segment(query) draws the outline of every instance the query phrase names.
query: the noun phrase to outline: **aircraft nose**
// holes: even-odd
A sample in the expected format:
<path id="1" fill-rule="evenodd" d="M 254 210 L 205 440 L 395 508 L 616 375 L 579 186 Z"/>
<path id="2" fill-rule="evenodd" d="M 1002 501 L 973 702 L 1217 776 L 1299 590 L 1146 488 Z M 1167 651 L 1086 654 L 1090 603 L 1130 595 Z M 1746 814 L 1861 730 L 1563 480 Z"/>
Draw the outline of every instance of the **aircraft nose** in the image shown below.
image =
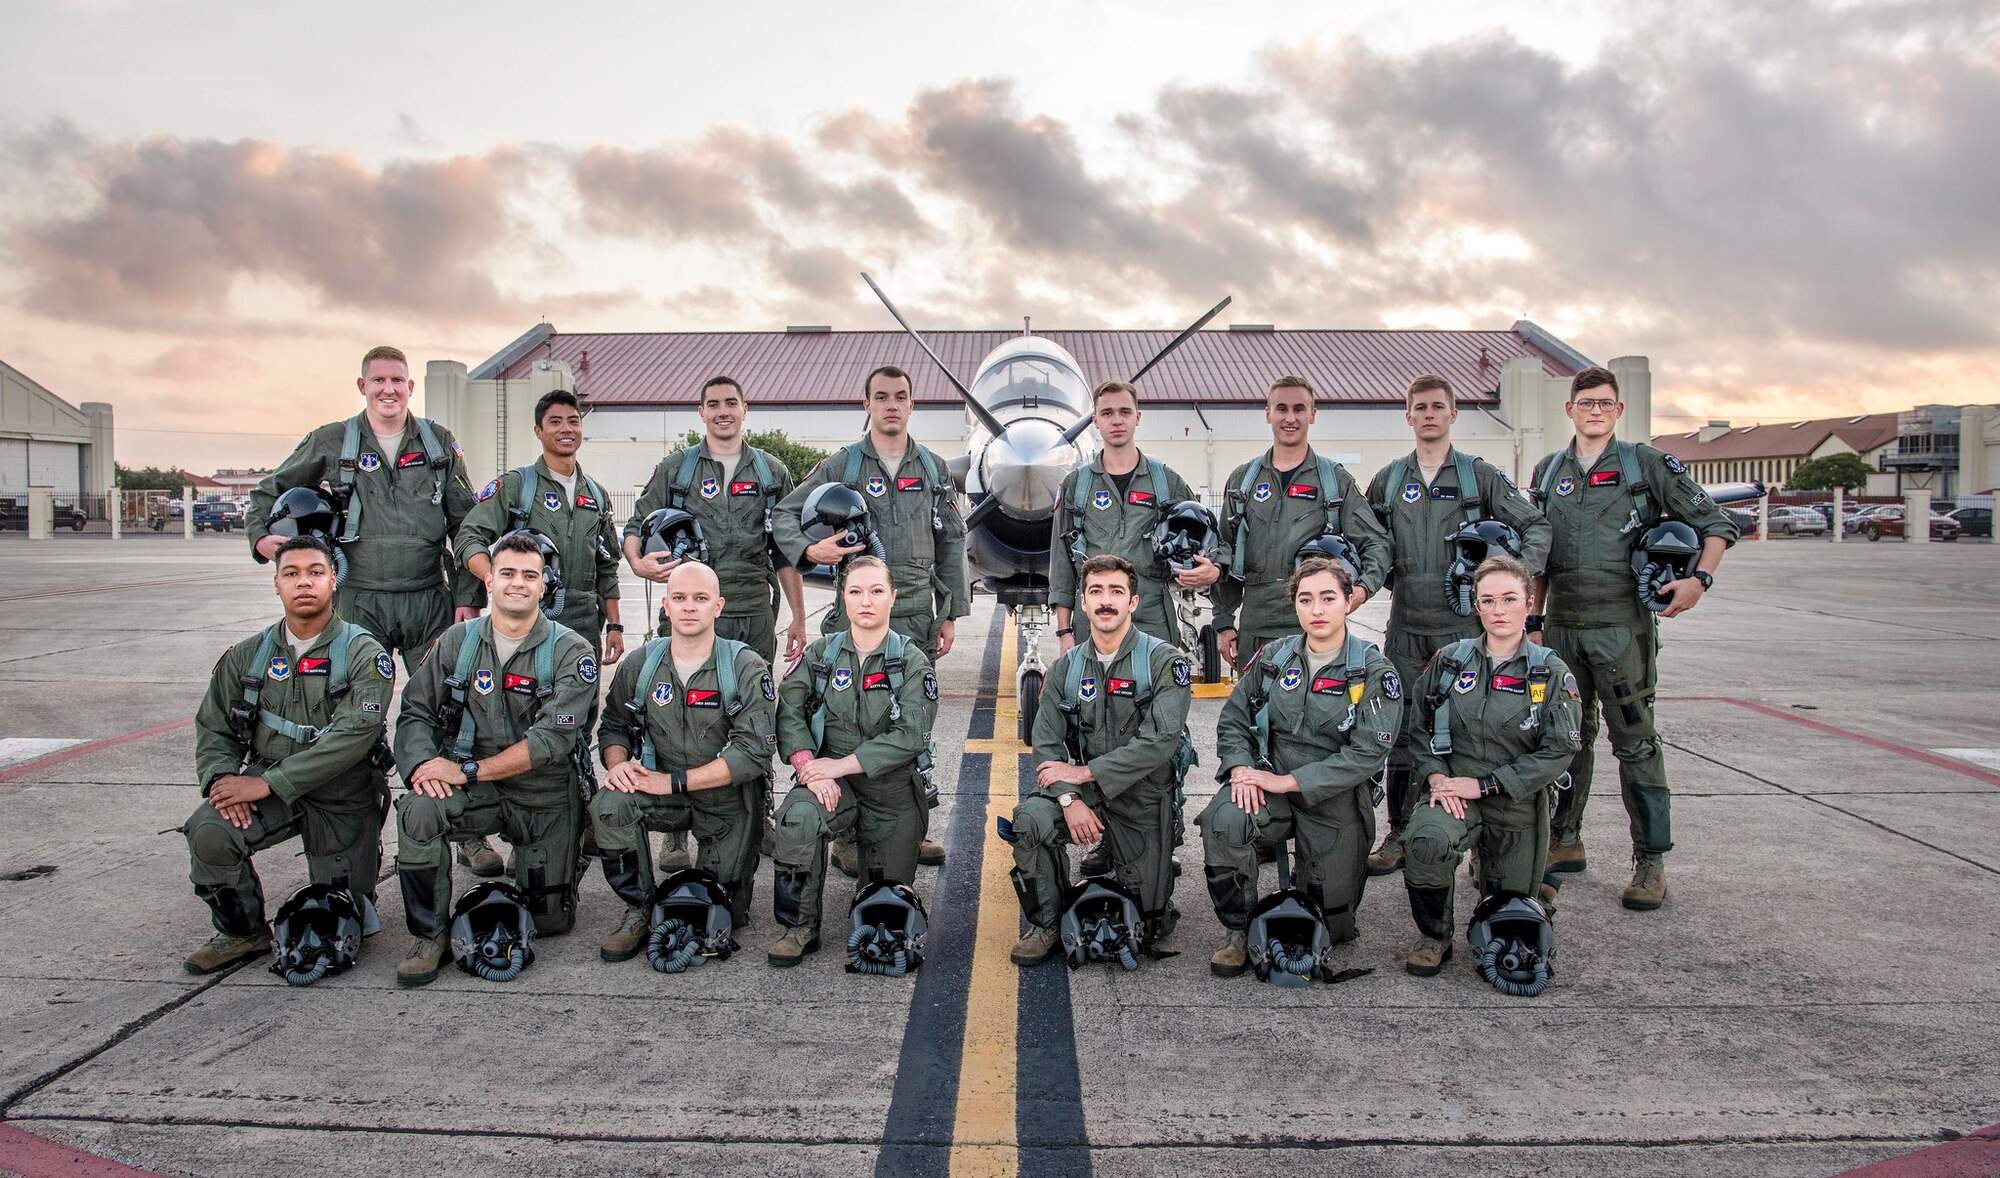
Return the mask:
<path id="1" fill-rule="evenodd" d="M 1054 425 L 1037 419 L 1011 422 L 1002 436 L 989 443 L 982 460 L 984 487 L 1000 498 L 1003 510 L 1017 517 L 1047 516 L 1053 509 L 1063 479 L 1075 460 L 1074 444 L 1062 442 L 1060 431 Z"/>

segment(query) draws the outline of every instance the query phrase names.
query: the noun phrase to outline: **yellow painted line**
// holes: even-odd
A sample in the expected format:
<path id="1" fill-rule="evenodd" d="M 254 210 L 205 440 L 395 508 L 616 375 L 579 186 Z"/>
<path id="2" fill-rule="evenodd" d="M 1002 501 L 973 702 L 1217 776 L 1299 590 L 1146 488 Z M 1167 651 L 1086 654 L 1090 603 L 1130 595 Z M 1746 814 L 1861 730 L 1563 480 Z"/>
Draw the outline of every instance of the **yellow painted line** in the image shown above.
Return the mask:
<path id="1" fill-rule="evenodd" d="M 967 740 L 965 750 L 991 755 L 979 905 L 966 1012 L 950 1168 L 952 1178 L 1014 1178 L 1019 1169 L 1016 1084 L 1019 976 L 1008 955 L 1018 927 L 1018 910 L 1009 875 L 1012 864 L 1011 848 L 997 837 L 996 818 L 1010 816 L 1018 798 L 1018 755 L 1027 750 L 1012 737 L 1019 718 L 1011 690 L 1016 670 L 1018 637 L 1014 626 L 1003 628 L 993 740 Z"/>
<path id="2" fill-rule="evenodd" d="M 1215 683 L 1196 683 L 1192 685 L 1192 694 L 1194 698 L 1213 699 L 1227 699 L 1233 689 L 1234 683 L 1233 679 Z"/>

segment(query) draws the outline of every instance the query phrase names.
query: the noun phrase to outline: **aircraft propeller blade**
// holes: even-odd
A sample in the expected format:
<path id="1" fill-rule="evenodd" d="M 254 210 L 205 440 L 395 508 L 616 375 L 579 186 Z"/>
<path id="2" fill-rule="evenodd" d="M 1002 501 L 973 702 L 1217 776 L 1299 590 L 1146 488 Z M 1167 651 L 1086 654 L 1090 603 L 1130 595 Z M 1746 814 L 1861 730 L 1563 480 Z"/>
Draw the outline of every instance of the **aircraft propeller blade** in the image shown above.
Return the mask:
<path id="1" fill-rule="evenodd" d="M 1144 375 L 1206 325 L 1233 301 L 1233 296 L 1225 296 L 1222 300 L 1178 335 L 1155 355 L 1130 378 L 1130 383 L 1136 384 Z M 1086 415 L 1074 423 L 1063 432 L 1062 439 L 1065 443 L 1074 442 L 1091 424 L 1094 416 Z"/>
<path id="2" fill-rule="evenodd" d="M 969 531 L 978 526 L 986 516 L 999 507 L 1001 502 L 1000 497 L 996 494 L 988 493 L 986 497 L 972 509 L 963 522 L 964 528 Z"/>
<path id="3" fill-rule="evenodd" d="M 985 407 L 976 400 L 971 392 L 944 363 L 901 314 L 886 294 L 865 271 L 861 276 L 889 312 L 945 376 L 971 412 L 994 438 L 1005 432 L 1005 426 Z"/>

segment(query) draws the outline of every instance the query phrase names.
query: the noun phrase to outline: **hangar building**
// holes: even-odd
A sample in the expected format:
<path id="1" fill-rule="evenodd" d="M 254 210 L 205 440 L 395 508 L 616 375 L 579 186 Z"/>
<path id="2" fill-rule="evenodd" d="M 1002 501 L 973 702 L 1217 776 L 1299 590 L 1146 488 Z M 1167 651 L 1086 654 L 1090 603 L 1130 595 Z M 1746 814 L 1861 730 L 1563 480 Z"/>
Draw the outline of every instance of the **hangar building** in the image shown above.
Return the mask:
<path id="1" fill-rule="evenodd" d="M 543 322 L 474 368 L 455 361 L 432 361 L 425 375 L 426 411 L 459 437 L 476 483 L 535 458 L 531 410 L 538 396 L 556 387 L 575 389 L 587 407 L 585 467 L 614 494 L 641 486 L 658 460 L 698 423 L 691 404 L 702 382 L 719 373 L 738 379 L 748 393 L 751 430 L 783 430 L 791 439 L 829 450 L 858 438 L 865 426 L 859 404 L 865 374 L 882 363 L 912 372 L 918 405 L 914 436 L 947 458 L 963 453 L 969 417 L 941 374 L 903 332 L 800 327 L 758 332 L 563 333 Z M 1279 330 L 1256 324 L 1200 332 L 1142 380 L 1142 449 L 1177 470 L 1212 503 L 1231 470 L 1270 445 L 1262 408 L 1270 381 L 1288 372 L 1308 379 L 1320 401 L 1314 447 L 1343 462 L 1360 482 L 1413 446 L 1402 412 L 1407 382 L 1426 371 L 1447 376 L 1459 392 L 1458 443 L 1522 480 L 1544 453 L 1566 443 L 1571 433 L 1562 411 L 1571 375 L 1593 362 L 1530 321 L 1502 330 Z M 1088 383 L 1126 378 L 1175 335 L 1171 330 L 1037 331 L 1074 354 Z M 924 338 L 961 379 L 970 382 L 984 357 L 1015 331 L 927 331 Z M 1646 357 L 1610 360 L 1628 405 L 1622 435 L 1641 441 L 1650 434 L 1651 375 Z"/>
<path id="2" fill-rule="evenodd" d="M 57 497 L 71 499 L 86 494 L 102 494 L 114 481 L 113 406 L 97 401 L 74 406 L 7 363 L 0 361 L 0 492 L 22 495 L 31 487 L 52 487 Z"/>

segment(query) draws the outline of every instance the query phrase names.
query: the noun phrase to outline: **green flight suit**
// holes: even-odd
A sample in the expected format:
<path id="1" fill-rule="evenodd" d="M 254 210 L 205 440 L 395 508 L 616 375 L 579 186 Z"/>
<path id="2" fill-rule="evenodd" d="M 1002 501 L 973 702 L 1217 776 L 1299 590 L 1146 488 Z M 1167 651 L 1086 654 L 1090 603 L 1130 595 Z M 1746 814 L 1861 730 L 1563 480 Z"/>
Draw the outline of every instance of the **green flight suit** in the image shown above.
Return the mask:
<path id="1" fill-rule="evenodd" d="M 1285 589 L 1301 546 L 1328 531 L 1329 518 L 1337 525 L 1335 529 L 1360 550 L 1363 565 L 1358 585 L 1372 595 L 1381 588 L 1390 570 L 1391 556 L 1387 532 L 1368 506 L 1351 475 L 1339 463 L 1332 463 L 1336 485 L 1331 494 L 1322 486 L 1315 452 L 1309 448 L 1300 466 L 1285 479 L 1272 466 L 1270 451 L 1234 470 L 1226 483 L 1221 533 L 1224 545 L 1242 553 L 1242 567 L 1230 571 L 1214 587 L 1216 630 L 1237 629 L 1237 670 L 1245 669 L 1258 648 L 1281 637 L 1300 633 L 1295 608 Z M 1254 467 L 1258 470 L 1247 495 L 1241 493 L 1246 474 Z"/>
<path id="2" fill-rule="evenodd" d="M 564 606 L 554 619 L 586 639 L 599 656 L 606 614 L 602 602 L 619 598 L 619 545 L 610 505 L 602 488 L 587 478 L 579 464 L 572 494 L 567 496 L 543 458 L 532 466 L 536 476 L 529 513 L 524 521 L 519 515 L 521 472 L 511 469 L 485 485 L 456 535 L 455 550 L 461 576 L 472 579 L 467 563 L 474 554 L 483 554 L 501 535 L 526 526 L 549 538 L 556 545 Z"/>
<path id="3" fill-rule="evenodd" d="M 1401 681 L 1393 665 L 1376 646 L 1351 633 L 1329 662 L 1314 672 L 1303 638 L 1274 642 L 1238 680 L 1220 715 L 1217 738 L 1219 788 L 1201 818 L 1207 883 L 1219 920 L 1228 929 L 1245 930 L 1258 897 L 1257 839 L 1280 845 L 1296 835 L 1296 885 L 1320 903 L 1329 936 L 1337 942 L 1353 939 L 1376 825 L 1371 788 L 1400 731 L 1403 709 Z M 1228 780 L 1232 769 L 1245 765 L 1296 778 L 1298 794 L 1265 794 L 1263 809 L 1253 815 L 1234 804 Z M 1262 700 L 1267 700 L 1268 757 L 1258 734 L 1256 716 Z"/>
<path id="4" fill-rule="evenodd" d="M 775 688 L 767 661 L 745 644 L 734 650 L 735 698 L 725 702 L 717 670 L 720 646 L 684 681 L 667 650 L 650 682 L 639 682 L 651 645 L 644 645 L 624 656 L 610 686 L 606 719 L 600 727 L 599 748 L 624 750 L 629 759 L 640 759 L 644 736 L 650 736 L 656 772 L 689 771 L 721 757 L 731 770 L 730 785 L 678 794 L 646 794 L 601 787 L 589 807 L 607 882 L 629 907 L 647 905 L 655 884 L 648 831 L 693 831 L 698 849 L 697 867 L 711 871 L 729 889 L 735 922 L 741 927 L 749 919 L 761 824 L 775 744 Z M 665 647 L 671 638 L 651 639 Z"/>
<path id="5" fill-rule="evenodd" d="M 1046 676 L 1032 732 L 1035 764 L 1051 761 L 1088 765 L 1095 779 L 1082 785 L 1033 788 L 1033 779 L 1024 782 L 1024 795 L 1010 819 L 1015 833 L 1013 878 L 1027 920 L 1039 929 L 1059 923 L 1071 874 L 1065 849 L 1071 838 L 1059 799 L 1071 792 L 1102 821 L 1117 882 L 1138 896 L 1150 943 L 1168 935 L 1179 915 L 1171 903 L 1177 754 L 1180 750 L 1191 701 L 1192 668 L 1188 656 L 1168 642 L 1153 642 L 1148 661 L 1151 699 L 1140 698 L 1133 663 L 1141 651 L 1140 631 L 1132 628 L 1108 663 L 1098 659 L 1091 635 L 1055 659 Z"/>
<path id="6" fill-rule="evenodd" d="M 792 493 L 796 484 L 784 463 L 771 454 L 745 444 L 733 473 L 725 481 L 721 462 L 709 455 L 705 444 L 696 447 L 699 456 L 686 488 L 676 491 L 675 484 L 686 450 L 673 451 L 655 467 L 622 531 L 625 537 L 641 537 L 646 516 L 669 505 L 687 511 L 700 522 L 725 605 L 716 627 L 717 636 L 744 642 L 773 665 L 777 657 L 776 622 L 780 588 L 775 569 L 789 562 L 766 528 L 767 505 L 774 518 L 779 503 Z M 771 482 L 770 493 L 758 481 L 755 458 L 760 456 Z M 663 602 L 657 624 L 659 635 L 669 635 Z"/>
<path id="7" fill-rule="evenodd" d="M 348 566 L 335 597 L 340 615 L 364 628 L 413 671 L 414 661 L 451 622 L 454 606 L 474 607 L 483 601 L 483 587 L 469 578 L 451 576 L 458 565 L 450 544 L 473 504 L 461 446 L 447 429 L 432 422 L 433 434 L 449 460 L 446 469 L 432 469 L 414 413 L 408 418 L 396 455 L 383 454 L 363 414 L 358 416 L 359 457 L 353 476 L 353 499 L 361 505 L 359 538 L 338 547 Z M 316 427 L 250 494 L 244 528 L 254 556 L 257 543 L 269 533 L 268 516 L 276 497 L 294 487 L 335 488 L 341 480 L 340 461 L 348 420 Z"/>
<path id="8" fill-rule="evenodd" d="M 542 933 L 563 933 L 573 926 L 581 811 L 578 745 L 596 718 L 599 673 L 596 658 L 583 637 L 539 616 L 512 659 L 500 666 L 488 617 L 453 625 L 436 641 L 405 689 L 394 741 L 396 760 L 405 781 L 434 756 L 458 763 L 458 725 L 441 730 L 453 704 L 447 678 L 455 676 L 461 647 L 476 625 L 480 644 L 465 683 L 465 714 L 472 722 L 471 758 L 484 760 L 526 739 L 532 764 L 526 772 L 496 781 L 482 779 L 442 800 L 411 791 L 399 798 L 397 862 L 409 929 L 417 937 L 441 936 L 449 924 L 452 891 L 450 843 L 499 833 L 515 846 L 514 873 Z M 549 684 L 537 682 L 537 649 L 544 640 L 555 643 Z"/>
<path id="9" fill-rule="evenodd" d="M 1458 449 L 1451 449 L 1428 487 L 1414 452 L 1406 456 L 1400 486 L 1389 487 L 1390 466 L 1376 472 L 1366 495 L 1390 535 L 1393 557 L 1392 593 L 1385 645 L 1403 683 L 1415 683 L 1435 651 L 1482 632 L 1477 614 L 1460 617 L 1447 602 L 1444 577 L 1455 556 L 1449 538 L 1467 524 L 1467 504 L 1477 504 L 1477 518 L 1497 520 L 1513 528 L 1522 538 L 1521 559 L 1533 576 L 1543 574 L 1552 532 L 1545 518 L 1499 469 L 1479 458 L 1471 458 L 1476 489 L 1469 494 L 1459 486 Z M 1399 740 L 1389 760 L 1387 798 L 1392 834 L 1403 829 L 1413 802 L 1413 750 L 1407 739 Z"/>
<path id="10" fill-rule="evenodd" d="M 263 891 L 251 854 L 300 836 L 311 882 L 349 887 L 357 898 L 373 899 L 380 858 L 380 835 L 389 799 L 384 774 L 372 755 L 382 741 L 395 668 L 381 644 L 354 627 L 346 649 L 345 692 L 336 697 L 329 690 L 339 677 L 331 663 L 335 638 L 346 624 L 338 615 L 295 657 L 279 621 L 276 635 L 264 630 L 235 644 L 218 660 L 196 717 L 196 770 L 204 796 L 219 777 L 236 774 L 263 777 L 272 795 L 255 803 L 249 829 L 233 827 L 209 802 L 200 804 L 185 825 L 195 892 L 210 908 L 215 929 L 233 936 L 248 936 L 265 928 Z M 244 676 L 259 678 L 257 708 L 286 724 L 318 731 L 314 739 L 249 716 L 251 738 L 247 746 L 230 711 L 245 702 Z M 260 666 L 254 664 L 267 634 L 273 639 L 272 652 Z"/>
<path id="11" fill-rule="evenodd" d="M 856 755 L 863 774 L 841 779 L 838 803 L 830 813 L 806 787 L 795 784 L 779 806 L 774 853 L 774 913 L 781 927 L 819 928 L 829 840 L 856 840 L 862 880 L 865 885 L 878 870 L 883 877 L 906 885 L 914 881 L 922 841 L 928 829 L 930 802 L 915 763 L 928 749 L 939 687 L 930 662 L 914 639 L 904 644 L 901 690 L 895 692 L 884 646 L 862 657 L 855 649 L 851 632 L 845 632 L 837 660 L 826 659 L 827 636 L 808 645 L 801 667 L 786 679 L 779 690 L 778 748 L 787 763 L 800 750 L 822 759 Z M 814 678 L 824 678 L 823 739 L 816 747 L 811 730 Z"/>
<path id="12" fill-rule="evenodd" d="M 1578 684 L 1559 655 L 1548 654 L 1542 677 L 1531 671 L 1529 643 L 1508 660 L 1492 661 L 1480 640 L 1461 665 L 1450 662 L 1450 649 L 1435 657 L 1415 685 L 1404 729 L 1417 755 L 1417 801 L 1403 835 L 1405 882 L 1415 923 L 1424 936 L 1447 941 L 1454 935 L 1453 890 L 1456 869 L 1466 848 L 1478 846 L 1481 896 L 1504 890 L 1534 896 L 1542 877 L 1549 844 L 1550 795 L 1580 746 Z M 1466 818 L 1453 818 L 1442 806 L 1430 804 L 1429 777 L 1435 772 L 1449 777 L 1494 778 L 1499 791 L 1466 803 Z M 1434 752 L 1435 717 L 1441 702 L 1449 700 L 1450 753 Z"/>
<path id="13" fill-rule="evenodd" d="M 1672 849 L 1669 789 L 1655 719 L 1659 620 L 1639 600 L 1630 557 L 1639 537 L 1655 520 L 1638 520 L 1636 499 L 1623 474 L 1615 440 L 1586 471 L 1578 464 L 1574 443 L 1538 462 L 1532 486 L 1554 532 L 1546 569 L 1545 638 L 1575 676 L 1581 693 L 1581 748 L 1570 768 L 1575 785 L 1557 800 L 1553 820 L 1556 839 L 1569 843 L 1579 838 L 1592 781 L 1600 701 L 1616 758 L 1635 851 L 1661 855 Z M 1677 459 L 1643 443 L 1634 445 L 1636 459 L 1651 510 L 1689 524 L 1702 538 L 1719 537 L 1733 547 L 1738 530 Z M 1552 492 L 1543 499 L 1539 490 L 1552 463 L 1557 464 Z"/>
<path id="14" fill-rule="evenodd" d="M 965 531 L 945 461 L 911 440 L 899 471 L 887 471 L 866 437 L 829 455 L 780 503 L 773 520 L 774 539 L 788 561 L 806 568 L 805 551 L 810 544 L 800 518 L 805 501 L 820 485 L 844 480 L 850 450 L 858 446 L 862 457 L 853 485 L 868 505 L 871 525 L 886 552 L 892 586 L 897 596 L 890 623 L 893 629 L 918 643 L 928 658 L 936 657 L 936 636 L 940 620 L 969 616 L 970 602 L 965 555 Z M 839 596 L 821 627 L 826 634 L 848 626 Z M 918 453 L 929 454 L 929 466 L 944 480 L 942 488 L 935 487 Z"/>
<path id="15" fill-rule="evenodd" d="M 1138 605 L 1133 624 L 1150 635 L 1178 646 L 1186 645 L 1170 570 L 1155 554 L 1150 538 L 1166 504 L 1196 498 L 1181 475 L 1163 466 L 1164 485 L 1154 487 L 1147 460 L 1142 455 L 1122 494 L 1104 467 L 1101 454 L 1087 466 L 1071 472 L 1062 483 L 1052 523 L 1050 549 L 1050 605 L 1078 610 L 1081 587 L 1074 541 L 1080 536 L 1084 557 L 1108 554 L 1123 557 L 1132 563 L 1139 577 Z M 1080 636 L 1087 631 L 1087 624 L 1073 618 Z"/>

